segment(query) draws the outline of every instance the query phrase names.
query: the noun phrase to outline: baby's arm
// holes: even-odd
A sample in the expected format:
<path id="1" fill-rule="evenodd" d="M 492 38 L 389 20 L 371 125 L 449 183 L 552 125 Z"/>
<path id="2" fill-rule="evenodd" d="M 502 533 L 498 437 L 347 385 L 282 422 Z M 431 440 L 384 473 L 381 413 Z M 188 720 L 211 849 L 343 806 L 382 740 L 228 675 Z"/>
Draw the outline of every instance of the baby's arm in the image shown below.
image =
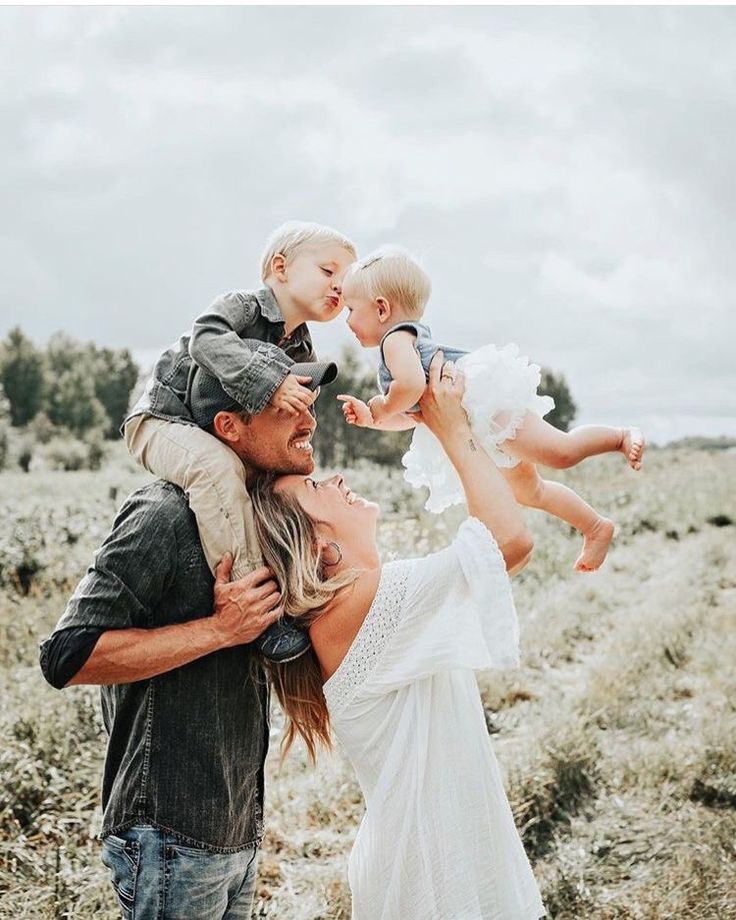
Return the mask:
<path id="1" fill-rule="evenodd" d="M 340 394 L 336 398 L 343 403 L 343 412 L 345 420 L 350 424 L 366 428 L 396 431 L 408 430 L 415 427 L 418 419 L 405 415 L 396 415 L 388 419 L 379 426 L 374 420 L 368 404 L 354 396 L 347 394 Z"/>
<path id="2" fill-rule="evenodd" d="M 394 417 L 401 416 L 412 408 L 422 396 L 426 387 L 426 378 L 419 356 L 414 347 L 415 335 L 403 328 L 386 337 L 383 346 L 384 360 L 393 378 L 386 395 L 374 397 L 368 404 L 376 427 L 393 429 Z"/>

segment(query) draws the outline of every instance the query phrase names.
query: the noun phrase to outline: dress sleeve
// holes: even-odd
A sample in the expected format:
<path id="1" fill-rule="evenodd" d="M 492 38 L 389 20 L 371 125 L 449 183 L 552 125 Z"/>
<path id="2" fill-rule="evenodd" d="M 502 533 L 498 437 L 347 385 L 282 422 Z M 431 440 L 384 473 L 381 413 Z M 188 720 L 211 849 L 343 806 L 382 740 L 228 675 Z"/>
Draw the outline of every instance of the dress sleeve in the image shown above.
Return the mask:
<path id="1" fill-rule="evenodd" d="M 429 676 L 439 671 L 459 668 L 478 670 L 518 667 L 519 661 L 519 628 L 510 582 L 503 557 L 491 533 L 478 519 L 470 518 L 462 523 L 452 544 L 443 550 L 415 561 L 408 582 L 397 627 L 373 676 L 383 690 Z"/>
<path id="2" fill-rule="evenodd" d="M 451 545 L 426 557 L 389 563 L 384 566 L 374 602 L 359 633 L 339 669 L 324 687 L 329 704 L 344 705 L 359 692 L 369 696 L 380 695 L 442 671 L 457 669 L 485 670 L 517 667 L 519 662 L 519 630 L 510 582 L 503 557 L 490 531 L 475 517 L 462 522 Z"/>

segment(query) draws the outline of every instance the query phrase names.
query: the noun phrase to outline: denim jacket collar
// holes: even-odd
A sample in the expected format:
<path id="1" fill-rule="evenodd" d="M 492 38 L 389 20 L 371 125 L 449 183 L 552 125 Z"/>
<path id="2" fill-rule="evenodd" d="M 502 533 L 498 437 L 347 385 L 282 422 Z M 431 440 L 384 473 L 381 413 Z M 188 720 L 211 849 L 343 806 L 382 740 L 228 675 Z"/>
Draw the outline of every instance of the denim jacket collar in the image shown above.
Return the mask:
<path id="1" fill-rule="evenodd" d="M 268 286 L 265 286 L 254 293 L 263 316 L 272 323 L 284 323 L 284 317 L 273 292 Z"/>

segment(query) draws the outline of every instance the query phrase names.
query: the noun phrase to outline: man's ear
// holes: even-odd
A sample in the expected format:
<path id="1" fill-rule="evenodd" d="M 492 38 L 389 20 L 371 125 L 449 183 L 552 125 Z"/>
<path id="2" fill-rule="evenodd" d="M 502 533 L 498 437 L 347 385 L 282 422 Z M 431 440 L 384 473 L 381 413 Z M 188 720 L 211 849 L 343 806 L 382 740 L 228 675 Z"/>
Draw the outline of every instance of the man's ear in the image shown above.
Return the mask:
<path id="1" fill-rule="evenodd" d="M 388 300 L 383 297 L 378 297 L 375 301 L 378 308 L 378 318 L 380 323 L 383 324 L 389 321 L 391 317 L 391 306 Z"/>
<path id="2" fill-rule="evenodd" d="M 284 282 L 287 280 L 286 259 L 282 253 L 276 253 L 272 258 L 270 266 L 270 274 L 274 275 L 279 281 Z"/>
<path id="3" fill-rule="evenodd" d="M 240 433 L 235 421 L 237 417 L 236 413 L 221 411 L 216 414 L 212 424 L 213 432 L 218 438 L 226 443 L 236 443 L 239 439 Z"/>

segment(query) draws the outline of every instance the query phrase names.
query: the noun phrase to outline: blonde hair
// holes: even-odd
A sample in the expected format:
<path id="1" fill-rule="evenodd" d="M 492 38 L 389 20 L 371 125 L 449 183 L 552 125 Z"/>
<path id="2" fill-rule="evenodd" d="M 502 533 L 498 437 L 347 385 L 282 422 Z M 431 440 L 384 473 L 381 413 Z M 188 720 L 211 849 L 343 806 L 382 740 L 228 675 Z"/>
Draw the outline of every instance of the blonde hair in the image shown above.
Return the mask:
<path id="1" fill-rule="evenodd" d="M 255 478 L 249 491 L 253 503 L 256 531 L 266 564 L 271 568 L 279 585 L 285 610 L 306 628 L 320 616 L 325 606 L 340 590 L 353 582 L 360 574 L 352 569 L 333 576 L 327 576 L 326 566 L 321 557 L 314 520 L 306 513 L 296 498 L 286 491 L 275 492 L 276 473 L 261 473 Z M 321 672 L 315 652 L 311 649 L 294 661 L 280 664 L 264 662 L 273 679 L 275 690 L 286 717 L 286 729 L 281 745 L 282 761 L 298 734 L 304 740 L 310 759 L 315 762 L 318 744 L 331 749 L 329 716 L 323 691 Z"/>
<path id="2" fill-rule="evenodd" d="M 270 275 L 272 258 L 278 254 L 283 255 L 287 262 L 295 256 L 303 247 L 326 244 L 336 244 L 344 248 L 356 258 L 357 254 L 355 246 L 346 236 L 333 228 L 312 222 L 292 221 L 283 224 L 275 229 L 267 240 L 261 261 L 261 277 L 264 282 Z"/>
<path id="3" fill-rule="evenodd" d="M 348 280 L 357 285 L 361 295 L 374 300 L 381 296 L 392 304 L 400 306 L 410 317 L 421 317 L 431 294 L 431 282 L 427 274 L 410 254 L 401 248 L 393 246 L 383 246 L 360 260 L 353 263 L 348 269 L 343 280 L 344 287 Z"/>

